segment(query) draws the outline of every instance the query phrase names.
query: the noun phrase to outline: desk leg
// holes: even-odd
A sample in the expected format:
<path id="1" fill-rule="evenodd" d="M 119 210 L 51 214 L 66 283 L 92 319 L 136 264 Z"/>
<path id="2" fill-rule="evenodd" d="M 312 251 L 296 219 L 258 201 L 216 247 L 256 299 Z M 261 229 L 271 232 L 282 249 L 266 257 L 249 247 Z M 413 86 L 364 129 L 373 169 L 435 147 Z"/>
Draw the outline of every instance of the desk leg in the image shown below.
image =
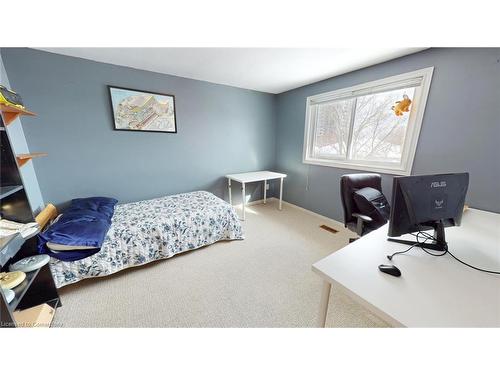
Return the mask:
<path id="1" fill-rule="evenodd" d="M 264 204 L 266 204 L 267 188 L 267 180 L 264 180 Z"/>
<path id="2" fill-rule="evenodd" d="M 246 196 L 245 187 L 245 183 L 242 183 L 242 220 L 245 220 L 245 206 Z"/>
<path id="3" fill-rule="evenodd" d="M 232 205 L 232 198 L 231 183 L 231 179 L 228 179 L 228 188 L 229 200 L 229 204 Z"/>
<path id="4" fill-rule="evenodd" d="M 280 191 L 279 206 L 279 210 L 282 210 L 282 202 L 283 186 L 283 178 L 281 178 L 280 181 Z"/>
<path id="5" fill-rule="evenodd" d="M 330 293 L 331 289 L 331 285 L 329 282 L 325 281 L 324 280 L 323 285 L 320 305 L 320 309 L 318 319 L 318 327 L 323 328 L 324 328 L 326 324 L 326 320 L 328 309 Z"/>

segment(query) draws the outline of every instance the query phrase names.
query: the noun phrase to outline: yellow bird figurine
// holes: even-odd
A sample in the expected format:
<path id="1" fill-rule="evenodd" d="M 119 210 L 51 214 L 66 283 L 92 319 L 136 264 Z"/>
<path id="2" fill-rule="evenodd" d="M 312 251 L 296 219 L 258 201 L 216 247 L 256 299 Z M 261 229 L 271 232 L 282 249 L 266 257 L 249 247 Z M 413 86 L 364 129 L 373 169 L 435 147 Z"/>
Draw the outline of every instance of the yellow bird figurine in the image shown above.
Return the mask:
<path id="1" fill-rule="evenodd" d="M 405 94 L 404 96 L 403 94 L 403 100 L 395 102 L 396 105 L 391 108 L 394 112 L 396 116 L 402 116 L 404 112 L 409 112 L 409 108 L 412 102 L 409 97 Z"/>

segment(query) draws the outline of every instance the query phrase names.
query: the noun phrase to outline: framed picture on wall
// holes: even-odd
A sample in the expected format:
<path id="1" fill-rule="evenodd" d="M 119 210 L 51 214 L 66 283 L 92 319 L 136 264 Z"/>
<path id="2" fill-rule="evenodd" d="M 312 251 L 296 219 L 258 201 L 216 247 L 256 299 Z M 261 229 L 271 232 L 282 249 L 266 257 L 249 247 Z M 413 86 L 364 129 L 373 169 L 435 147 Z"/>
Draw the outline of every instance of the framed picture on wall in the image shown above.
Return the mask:
<path id="1" fill-rule="evenodd" d="M 118 87 L 108 86 L 112 109 L 114 125 L 115 130 L 158 132 L 173 133 L 177 133 L 175 106 L 175 97 L 172 95 L 137 90 Z"/>

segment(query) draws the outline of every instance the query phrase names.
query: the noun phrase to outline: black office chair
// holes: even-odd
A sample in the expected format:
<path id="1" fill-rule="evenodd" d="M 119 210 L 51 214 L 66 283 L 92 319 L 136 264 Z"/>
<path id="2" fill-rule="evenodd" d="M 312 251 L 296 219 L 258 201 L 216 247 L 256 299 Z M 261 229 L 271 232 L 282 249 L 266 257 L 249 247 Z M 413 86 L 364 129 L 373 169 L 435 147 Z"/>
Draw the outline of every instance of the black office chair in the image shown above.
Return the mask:
<path id="1" fill-rule="evenodd" d="M 357 174 L 348 174 L 341 177 L 340 183 L 341 197 L 344 214 L 344 226 L 355 232 L 360 236 L 362 236 L 379 227 L 384 224 L 377 223 L 369 216 L 361 214 L 357 206 L 353 197 L 354 192 L 365 187 L 369 187 L 382 192 L 381 181 L 381 177 L 379 174 L 371 173 L 361 173 Z M 350 239 L 350 242 L 354 241 L 356 239 Z"/>

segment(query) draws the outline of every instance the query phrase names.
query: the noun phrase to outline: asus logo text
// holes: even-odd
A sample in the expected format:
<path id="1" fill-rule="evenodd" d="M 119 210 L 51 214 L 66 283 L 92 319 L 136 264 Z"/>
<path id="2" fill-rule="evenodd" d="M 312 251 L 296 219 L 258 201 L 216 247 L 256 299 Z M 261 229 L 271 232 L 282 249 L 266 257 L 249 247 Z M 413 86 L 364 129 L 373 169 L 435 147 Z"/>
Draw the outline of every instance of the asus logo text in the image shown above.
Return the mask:
<path id="1" fill-rule="evenodd" d="M 434 181 L 436 182 L 432 182 L 430 186 L 432 187 L 430 188 L 435 188 L 446 187 L 447 185 L 446 186 L 446 181 L 440 181 L 442 182 Z"/>

